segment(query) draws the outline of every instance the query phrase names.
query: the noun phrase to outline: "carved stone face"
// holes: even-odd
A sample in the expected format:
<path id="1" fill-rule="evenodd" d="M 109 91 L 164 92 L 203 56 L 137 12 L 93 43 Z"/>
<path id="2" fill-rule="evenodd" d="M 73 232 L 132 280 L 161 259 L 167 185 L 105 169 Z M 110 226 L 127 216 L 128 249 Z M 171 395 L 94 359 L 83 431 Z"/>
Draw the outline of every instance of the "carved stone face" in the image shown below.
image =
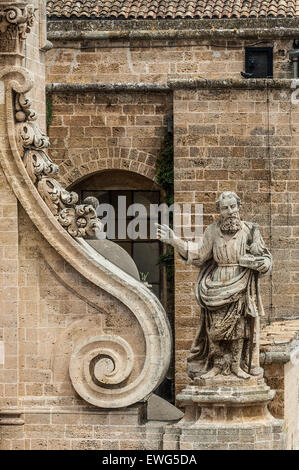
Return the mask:
<path id="1" fill-rule="evenodd" d="M 221 231 L 229 233 L 233 233 L 240 229 L 240 220 L 239 207 L 236 199 L 233 195 L 220 200 L 219 206 L 221 226 Z"/>
<path id="2" fill-rule="evenodd" d="M 238 204 L 234 196 L 230 196 L 226 198 L 221 200 L 220 201 L 219 205 L 220 215 L 222 220 L 225 220 L 230 217 L 239 217 L 239 209 Z"/>

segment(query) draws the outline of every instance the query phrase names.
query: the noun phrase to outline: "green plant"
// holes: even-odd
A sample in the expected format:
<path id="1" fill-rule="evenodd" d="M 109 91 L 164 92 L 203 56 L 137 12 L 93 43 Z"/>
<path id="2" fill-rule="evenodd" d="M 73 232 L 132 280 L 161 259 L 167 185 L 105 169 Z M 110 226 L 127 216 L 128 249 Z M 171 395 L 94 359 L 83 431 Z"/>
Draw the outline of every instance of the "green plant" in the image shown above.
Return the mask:
<path id="1" fill-rule="evenodd" d="M 172 284 L 174 280 L 174 250 L 172 246 L 167 246 L 166 253 L 162 254 L 159 258 L 158 264 L 162 265 L 166 268 L 167 280 L 169 284 Z"/>
<path id="2" fill-rule="evenodd" d="M 147 282 L 147 278 L 149 274 L 149 272 L 145 273 L 141 272 L 138 274 L 140 274 L 140 278 L 141 282 L 145 282 L 143 283 Z"/>
<path id="3" fill-rule="evenodd" d="M 169 206 L 174 203 L 174 158 L 173 135 L 168 132 L 164 139 L 162 147 L 156 163 L 156 180 L 160 185 L 164 191 L 164 197 L 162 202 L 164 202 Z M 159 257 L 157 265 L 163 266 L 166 272 L 166 276 L 167 290 L 165 299 L 166 303 L 165 307 L 171 325 L 174 331 L 175 324 L 174 323 L 174 250 L 172 246 L 164 245 L 163 249 L 164 253 Z M 166 385 L 168 390 L 173 390 L 174 384 L 173 379 L 169 387 L 169 381 Z M 174 365 L 174 359 L 172 359 L 172 365 L 169 371 L 173 371 Z M 170 217 L 170 226 L 173 227 L 173 218 Z M 173 402 L 173 391 L 171 401 Z M 173 372 L 170 373 L 172 377 Z"/>
<path id="4" fill-rule="evenodd" d="M 162 148 L 156 162 L 156 180 L 165 191 L 165 202 L 169 205 L 173 204 L 174 200 L 174 179 L 173 156 L 173 138 L 172 134 L 167 134 L 164 140 Z"/>
<path id="5" fill-rule="evenodd" d="M 46 98 L 46 119 L 47 129 L 50 127 L 52 119 L 53 111 L 53 107 L 52 100 L 50 95 L 49 94 Z"/>
<path id="6" fill-rule="evenodd" d="M 173 135 L 168 132 L 164 139 L 162 147 L 156 163 L 156 180 L 165 191 L 164 201 L 168 206 L 174 203 L 174 169 L 173 154 L 174 150 L 173 143 Z M 167 246 L 166 251 L 159 258 L 158 263 L 166 268 L 167 281 L 167 287 L 171 296 L 173 296 L 174 266 L 174 251 L 171 246 Z M 170 227 L 174 226 L 170 217 Z"/>

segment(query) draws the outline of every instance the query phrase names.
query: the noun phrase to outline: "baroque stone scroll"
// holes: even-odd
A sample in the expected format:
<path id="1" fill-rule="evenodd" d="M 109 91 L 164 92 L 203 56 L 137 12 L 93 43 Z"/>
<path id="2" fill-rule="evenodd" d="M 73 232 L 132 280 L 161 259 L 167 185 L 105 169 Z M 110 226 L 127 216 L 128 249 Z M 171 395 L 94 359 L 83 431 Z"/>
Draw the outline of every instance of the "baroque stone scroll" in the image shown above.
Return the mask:
<path id="1" fill-rule="evenodd" d="M 101 408 L 122 408 L 147 399 L 165 377 L 170 361 L 172 344 L 170 328 L 165 311 L 156 296 L 141 282 L 128 274 L 93 249 L 84 239 L 98 224 L 93 203 L 77 205 L 77 194 L 65 190 L 56 179 L 57 167 L 47 155 L 48 137 L 37 126 L 36 119 L 26 95 L 33 87 L 33 77 L 26 69 L 16 66 L 10 66 L 0 70 L 0 111 L 4 117 L 0 123 L 0 162 L 10 187 L 41 236 L 38 247 L 41 257 L 60 283 L 76 296 L 94 309 L 91 316 L 82 311 L 82 333 L 78 339 L 76 335 L 78 323 L 71 321 L 61 340 L 56 343 L 57 360 L 53 362 L 53 375 L 61 368 L 61 352 L 65 360 L 64 378 L 68 372 L 73 389 L 87 402 Z M 62 259 L 74 269 L 57 269 L 57 261 Z M 124 316 L 129 318 L 126 333 L 121 329 L 117 329 Z M 113 299 L 114 308 L 106 311 L 103 304 L 105 297 L 109 305 Z M 109 319 L 109 330 L 102 327 L 104 317 Z M 79 283 L 74 273 L 78 273 L 87 282 Z M 111 319 L 113 315 L 116 327 L 111 329 Z"/>
<path id="2" fill-rule="evenodd" d="M 15 93 L 15 118 L 16 124 L 17 144 L 27 172 L 42 198 L 58 221 L 73 237 L 88 237 L 95 236 L 98 231 L 102 231 L 102 225 L 100 221 L 97 217 L 95 208 L 96 204 L 83 204 L 77 205 L 78 199 L 78 195 L 74 192 L 68 192 L 55 178 L 58 173 L 58 166 L 52 162 L 47 153 L 47 149 L 49 146 L 49 139 L 40 129 L 36 122 L 37 116 L 35 112 L 31 109 L 31 102 L 24 93 Z"/>

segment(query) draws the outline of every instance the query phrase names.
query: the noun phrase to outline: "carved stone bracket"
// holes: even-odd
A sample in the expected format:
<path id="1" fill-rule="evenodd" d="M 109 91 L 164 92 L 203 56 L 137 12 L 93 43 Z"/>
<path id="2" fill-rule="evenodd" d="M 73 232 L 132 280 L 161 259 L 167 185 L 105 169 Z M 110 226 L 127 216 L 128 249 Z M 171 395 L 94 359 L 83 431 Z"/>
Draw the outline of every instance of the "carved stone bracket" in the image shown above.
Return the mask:
<path id="1" fill-rule="evenodd" d="M 52 162 L 46 151 L 50 144 L 48 138 L 40 129 L 36 122 L 37 115 L 31 107 L 31 102 L 24 93 L 15 93 L 14 108 L 17 144 L 26 169 L 30 178 L 35 185 L 42 198 L 61 225 L 66 229 L 68 233 L 74 237 L 91 237 L 95 235 L 97 231 L 102 231 L 102 225 L 96 214 L 96 208 L 94 204 L 88 204 L 76 205 L 78 201 L 78 195 L 74 192 L 69 192 L 54 178 L 58 173 L 58 166 Z"/>
<path id="2" fill-rule="evenodd" d="M 32 74 L 20 67 L 13 66 L 0 69 L 0 85 L 3 91 L 0 95 L 0 107 L 5 116 L 0 133 L 0 163 L 12 190 L 42 237 L 38 248 L 45 263 L 65 287 L 80 299 L 97 311 L 99 315 L 82 315 L 82 331 L 73 343 L 73 334 L 78 326 L 76 322 L 66 330 L 56 348 L 57 362 L 53 361 L 53 370 L 55 375 L 55 364 L 64 359 L 66 367 L 65 372 L 69 369 L 71 383 L 77 392 L 88 404 L 108 409 L 126 407 L 147 399 L 164 378 L 169 367 L 172 345 L 170 328 L 165 311 L 155 295 L 142 283 L 111 262 L 104 256 L 96 252 L 82 237 L 91 233 L 99 223 L 95 210 L 95 201 L 90 199 L 77 206 L 77 194 L 66 191 L 56 180 L 57 168 L 47 154 L 48 139 L 40 130 L 29 138 L 26 133 L 31 134 L 32 124 L 37 125 L 25 94 L 29 92 L 33 85 Z M 121 312 L 124 307 L 132 333 L 125 334 L 117 325 L 109 333 L 101 327 L 104 316 L 110 317 L 103 307 L 103 291 L 115 299 Z M 73 268 L 57 271 L 56 261 L 61 258 Z M 89 282 L 80 283 L 73 270 Z M 140 345 L 136 340 L 136 327 L 139 331 Z"/>
<path id="3" fill-rule="evenodd" d="M 35 9 L 33 5 L 22 2 L 18 2 L 12 3 L 8 2 L 0 5 L 0 54 L 9 55 L 23 55 L 23 43 L 34 24 L 35 18 Z"/>

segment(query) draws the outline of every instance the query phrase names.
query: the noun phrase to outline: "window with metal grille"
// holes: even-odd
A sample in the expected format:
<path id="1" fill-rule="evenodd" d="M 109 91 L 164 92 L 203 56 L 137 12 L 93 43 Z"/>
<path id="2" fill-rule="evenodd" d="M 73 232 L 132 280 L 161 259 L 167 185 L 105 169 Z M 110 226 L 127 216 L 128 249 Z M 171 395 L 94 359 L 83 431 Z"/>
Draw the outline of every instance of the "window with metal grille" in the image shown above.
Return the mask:
<path id="1" fill-rule="evenodd" d="M 160 298 L 162 285 L 161 278 L 161 268 L 159 264 L 159 258 L 162 253 L 162 246 L 157 238 L 151 239 L 150 236 L 149 217 L 150 213 L 149 208 L 150 204 L 160 204 L 160 191 L 136 190 L 92 190 L 94 191 L 84 190 L 81 196 L 82 200 L 89 196 L 97 197 L 100 204 L 109 204 L 114 208 L 116 217 L 115 233 L 115 237 L 110 237 L 108 231 L 107 238 L 121 246 L 133 259 L 141 275 L 145 275 L 147 281 L 151 286 L 152 291 Z M 146 239 L 139 238 L 134 241 L 127 236 L 125 240 L 118 238 L 119 229 L 118 225 L 124 221 L 126 228 L 133 217 L 125 215 L 125 219 L 123 221 L 124 214 L 118 214 L 118 196 L 124 196 L 126 203 L 126 213 L 128 207 L 132 204 L 141 204 L 147 208 L 148 215 L 147 220 L 148 227 Z"/>

